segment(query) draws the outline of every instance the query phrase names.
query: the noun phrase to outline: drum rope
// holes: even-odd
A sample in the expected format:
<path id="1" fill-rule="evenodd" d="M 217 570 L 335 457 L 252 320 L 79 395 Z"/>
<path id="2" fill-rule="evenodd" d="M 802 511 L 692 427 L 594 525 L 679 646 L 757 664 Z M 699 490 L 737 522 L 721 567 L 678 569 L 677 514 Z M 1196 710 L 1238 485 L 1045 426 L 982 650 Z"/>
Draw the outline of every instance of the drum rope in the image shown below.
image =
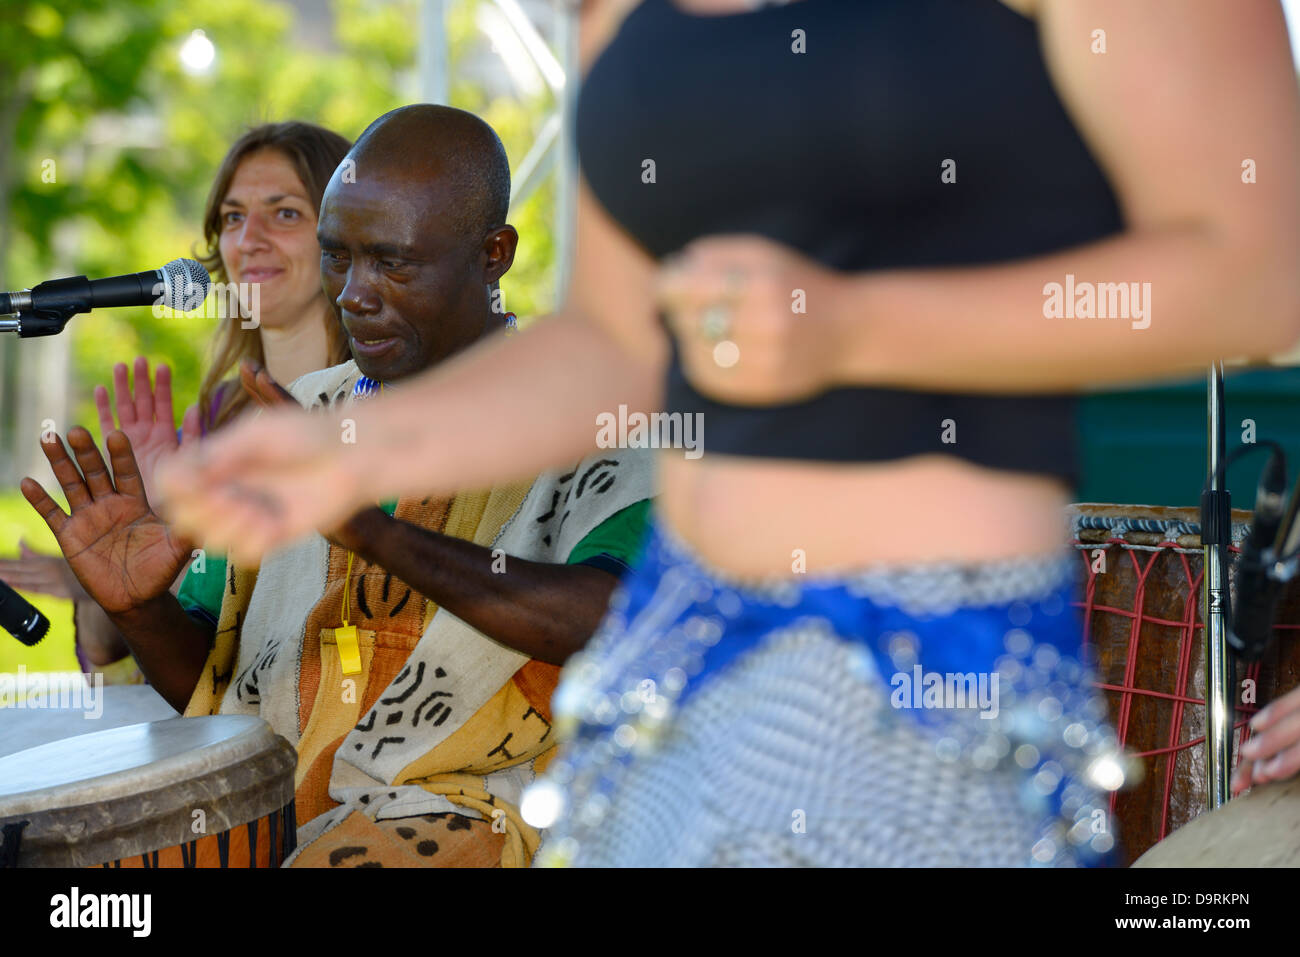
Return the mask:
<path id="1" fill-rule="evenodd" d="M 1120 697 L 1115 726 L 1121 745 L 1128 745 L 1134 701 L 1140 699 L 1169 701 L 1172 708 L 1165 745 L 1132 751 L 1134 757 L 1150 761 L 1163 760 L 1163 779 L 1157 792 L 1160 796 L 1160 840 L 1168 834 L 1178 754 L 1198 747 L 1206 740 L 1204 735 L 1180 742 L 1184 727 L 1184 709 L 1189 706 L 1205 708 L 1205 699 L 1190 696 L 1188 686 L 1192 676 L 1192 654 L 1203 623 L 1198 620 L 1202 573 L 1194 574 L 1188 556 L 1203 557 L 1203 548 L 1179 544 L 1178 538 L 1200 537 L 1200 523 L 1179 520 L 1075 515 L 1072 522 L 1073 547 L 1082 554 L 1088 575 L 1083 601 L 1071 603 L 1083 611 L 1085 645 L 1091 642 L 1094 612 L 1128 618 L 1126 643 L 1121 684 L 1094 681 L 1094 688 Z M 1177 630 L 1178 653 L 1173 692 L 1138 687 L 1139 651 L 1144 629 L 1153 625 Z M 1182 565 L 1182 620 L 1158 616 L 1147 608 L 1147 586 L 1149 577 L 1164 552 L 1177 555 L 1175 568 Z M 1117 546 L 1130 555 L 1133 610 L 1097 602 L 1099 578 L 1107 572 L 1104 562 L 1099 568 L 1091 554 Z M 1236 707 L 1239 718 L 1233 724 L 1242 744 L 1250 737 L 1249 718 L 1263 705 L 1238 703 Z M 1124 537 L 1133 533 L 1162 536 L 1162 541 L 1152 544 L 1129 541 Z M 1079 539 L 1087 530 L 1110 533 L 1106 541 L 1086 542 Z M 1241 543 L 1250 527 L 1239 522 L 1232 527 L 1232 542 Z M 1261 664 L 1253 663 L 1245 669 L 1243 677 L 1258 681 Z M 1294 632 L 1300 625 L 1278 624 L 1276 630 Z M 1119 794 L 1110 796 L 1110 812 L 1115 816 Z M 1151 577 L 1153 588 L 1167 588 L 1170 584 Z M 1129 563 L 1124 563 L 1123 571 L 1127 576 Z M 1229 550 L 1240 552 L 1236 543 Z M 1139 552 L 1147 556 L 1139 561 Z"/>

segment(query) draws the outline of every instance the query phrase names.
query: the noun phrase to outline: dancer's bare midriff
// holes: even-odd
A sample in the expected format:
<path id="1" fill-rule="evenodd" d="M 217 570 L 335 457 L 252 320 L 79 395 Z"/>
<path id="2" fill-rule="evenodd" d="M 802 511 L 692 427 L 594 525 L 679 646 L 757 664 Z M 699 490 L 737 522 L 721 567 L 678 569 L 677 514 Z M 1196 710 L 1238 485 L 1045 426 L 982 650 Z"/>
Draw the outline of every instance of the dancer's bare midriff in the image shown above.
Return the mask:
<path id="1" fill-rule="evenodd" d="M 767 460 L 710 454 L 692 460 L 667 449 L 659 454 L 660 495 L 656 504 L 663 522 L 710 564 L 739 575 L 786 576 L 877 565 L 954 560 L 976 561 L 1057 552 L 1066 542 L 1063 507 L 1070 501 L 1065 485 L 1050 476 L 992 470 L 944 456 L 926 455 L 895 462 L 848 465 Z"/>

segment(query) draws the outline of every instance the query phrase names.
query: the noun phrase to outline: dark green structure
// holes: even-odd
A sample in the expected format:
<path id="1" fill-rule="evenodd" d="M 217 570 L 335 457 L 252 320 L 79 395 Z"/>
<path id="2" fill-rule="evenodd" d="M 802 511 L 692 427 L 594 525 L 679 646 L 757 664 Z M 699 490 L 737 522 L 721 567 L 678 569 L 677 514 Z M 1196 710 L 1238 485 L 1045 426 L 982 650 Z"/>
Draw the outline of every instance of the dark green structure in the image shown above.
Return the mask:
<path id="1" fill-rule="evenodd" d="M 1142 389 L 1088 394 L 1080 402 L 1079 437 L 1082 466 L 1077 501 L 1174 506 L 1197 506 L 1207 470 L 1207 392 L 1206 375 L 1193 380 Z M 1242 444 L 1245 419 L 1253 420 L 1256 440 L 1269 439 L 1281 443 L 1286 452 L 1290 479 L 1293 483 L 1300 468 L 1300 369 L 1282 367 L 1236 371 L 1225 370 L 1225 417 L 1228 452 Z M 1268 453 L 1260 450 L 1230 467 L 1227 484 L 1234 508 L 1252 508 L 1257 481 Z"/>

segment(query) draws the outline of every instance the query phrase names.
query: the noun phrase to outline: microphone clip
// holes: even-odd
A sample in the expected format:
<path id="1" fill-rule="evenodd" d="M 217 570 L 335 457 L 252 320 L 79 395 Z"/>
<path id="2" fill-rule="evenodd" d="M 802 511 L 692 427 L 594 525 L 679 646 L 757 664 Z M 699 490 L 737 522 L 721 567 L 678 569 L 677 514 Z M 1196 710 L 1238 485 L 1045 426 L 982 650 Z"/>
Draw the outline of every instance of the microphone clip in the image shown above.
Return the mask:
<path id="1" fill-rule="evenodd" d="M 1234 653 L 1245 662 L 1252 662 L 1260 660 L 1273 638 L 1271 624 L 1274 609 L 1284 587 L 1300 573 L 1300 558 L 1295 555 L 1280 561 L 1274 548 L 1270 546 L 1255 554 L 1245 548 L 1238 557 L 1235 573 L 1239 586 L 1244 577 L 1255 582 L 1252 592 L 1253 601 L 1269 609 L 1268 620 L 1263 628 L 1257 626 L 1238 630 L 1237 614 L 1232 614 L 1231 624 L 1226 633 L 1226 641 Z"/>
<path id="2" fill-rule="evenodd" d="M 73 315 L 91 310 L 93 301 L 91 282 L 84 275 L 46 281 L 23 293 L 4 297 L 10 304 L 10 308 L 18 307 L 14 318 L 0 321 L 0 331 L 16 331 L 20 338 L 28 338 L 55 335 L 61 332 Z M 57 293 L 60 303 L 36 305 L 38 298 L 35 293 Z"/>
<path id="3" fill-rule="evenodd" d="M 83 310 L 71 305 L 67 305 L 60 307 L 33 308 L 24 311 L 16 316 L 0 320 L 0 332 L 16 332 L 20 338 L 29 338 L 55 335 L 61 333 L 70 319 Z"/>

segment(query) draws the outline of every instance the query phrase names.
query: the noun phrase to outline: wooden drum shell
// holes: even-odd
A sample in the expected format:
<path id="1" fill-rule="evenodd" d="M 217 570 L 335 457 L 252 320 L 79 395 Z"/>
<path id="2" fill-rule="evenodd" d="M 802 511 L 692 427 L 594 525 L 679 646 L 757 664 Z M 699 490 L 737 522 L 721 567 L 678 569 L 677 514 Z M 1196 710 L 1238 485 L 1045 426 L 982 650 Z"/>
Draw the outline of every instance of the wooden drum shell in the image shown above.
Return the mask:
<path id="1" fill-rule="evenodd" d="M 1128 751 L 1142 756 L 1143 778 L 1112 796 L 1111 808 L 1118 835 L 1118 864 L 1128 865 L 1165 837 L 1198 816 L 1206 808 L 1204 631 L 1200 600 L 1203 566 L 1197 508 L 1084 504 L 1070 507 L 1075 542 L 1086 570 L 1084 610 L 1085 639 L 1095 652 L 1098 683 L 1108 703 L 1108 718 Z M 1233 756 L 1250 734 L 1245 722 L 1257 711 L 1300 682 L 1300 582 L 1286 586 L 1275 621 L 1275 639 L 1261 661 L 1248 666 L 1235 661 Z M 1249 525 L 1249 511 L 1232 511 L 1234 554 Z M 1095 573 L 1096 549 L 1105 550 L 1106 572 Z M 1246 679 L 1253 681 L 1254 703 L 1242 703 Z M 1111 528 L 1085 527 L 1118 522 Z"/>
<path id="2" fill-rule="evenodd" d="M 17 831 L 17 852 L 5 863 L 22 867 L 144 866 L 276 866 L 292 851 L 295 839 L 293 805 L 296 752 L 259 719 L 245 716 L 217 716 L 206 718 L 177 718 L 81 735 L 0 758 L 0 828 L 5 829 L 5 848 L 12 851 L 11 834 Z"/>

